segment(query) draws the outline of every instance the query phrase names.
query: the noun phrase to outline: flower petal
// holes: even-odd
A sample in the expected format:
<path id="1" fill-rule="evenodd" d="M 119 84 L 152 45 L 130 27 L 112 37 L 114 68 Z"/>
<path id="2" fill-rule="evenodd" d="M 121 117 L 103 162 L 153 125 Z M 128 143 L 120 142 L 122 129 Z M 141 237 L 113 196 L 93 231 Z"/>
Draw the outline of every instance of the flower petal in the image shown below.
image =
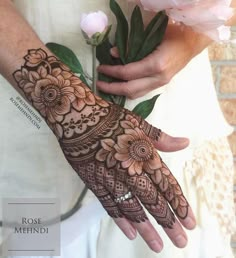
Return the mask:
<path id="1" fill-rule="evenodd" d="M 129 172 L 134 170 L 135 172 L 135 174 L 141 175 L 143 171 L 143 162 L 141 161 L 135 161 L 129 168 L 128 170 Z"/>
<path id="2" fill-rule="evenodd" d="M 84 101 L 82 100 L 84 99 L 76 99 L 72 104 L 73 107 L 78 111 L 80 111 L 86 106 Z"/>
<path id="3" fill-rule="evenodd" d="M 112 151 L 115 144 L 115 142 L 111 139 L 105 139 L 101 141 L 101 144 L 103 148 L 104 149 L 108 151 Z"/>
<path id="4" fill-rule="evenodd" d="M 74 86 L 75 91 L 75 95 L 79 98 L 84 98 L 82 99 L 86 98 L 86 96 L 85 89 L 81 86 Z"/>
<path id="5" fill-rule="evenodd" d="M 72 73 L 71 73 L 67 71 L 62 71 L 62 76 L 66 79 L 68 79 L 72 77 Z"/>
<path id="6" fill-rule="evenodd" d="M 23 79 L 22 76 L 22 72 L 20 71 L 18 71 L 14 73 L 14 77 L 17 82 L 21 81 Z"/>
<path id="7" fill-rule="evenodd" d="M 123 168 L 127 168 L 131 166 L 135 161 L 131 158 L 127 159 L 126 161 L 124 161 L 121 163 Z M 116 157 L 117 152 L 115 155 L 115 159 Z"/>
<path id="8" fill-rule="evenodd" d="M 45 78 L 47 75 L 47 70 L 44 66 L 40 66 L 37 70 L 38 74 L 43 78 Z"/>
<path id="9" fill-rule="evenodd" d="M 50 123 L 55 123 L 56 121 L 53 115 L 52 114 L 50 109 L 46 108 L 46 116 L 48 119 Z"/>
<path id="10" fill-rule="evenodd" d="M 117 145 L 121 148 L 127 148 L 131 145 L 129 143 L 134 141 L 135 140 L 133 136 L 132 135 L 128 135 L 124 134 L 117 137 Z"/>
<path id="11" fill-rule="evenodd" d="M 24 87 L 24 91 L 27 93 L 31 93 L 33 91 L 34 87 L 35 87 L 33 83 L 29 82 L 27 83 L 26 83 Z"/>
<path id="12" fill-rule="evenodd" d="M 33 71 L 30 71 L 29 74 L 29 80 L 33 83 L 38 80 L 42 78 L 40 76 L 37 72 Z"/>
<path id="13" fill-rule="evenodd" d="M 108 168 L 111 168 L 115 166 L 117 162 L 117 161 L 114 157 L 112 153 L 110 152 L 107 157 L 106 164 Z"/>
<path id="14" fill-rule="evenodd" d="M 106 150 L 102 149 L 100 149 L 96 154 L 95 159 L 96 157 L 96 160 L 103 162 L 105 161 L 108 154 L 108 152 Z"/>
<path id="15" fill-rule="evenodd" d="M 62 72 L 61 68 L 54 68 L 52 71 L 52 75 L 56 77 L 60 74 L 62 73 Z"/>
<path id="16" fill-rule="evenodd" d="M 122 161 L 122 165 L 124 168 L 126 168 L 131 164 L 128 163 L 128 165 L 125 163 L 124 162 L 124 166 L 123 165 L 123 162 L 129 160 L 129 158 L 130 158 L 128 153 L 124 154 L 120 153 L 115 153 L 114 158 L 115 156 L 115 159 L 119 160 L 117 161 Z M 127 167 L 124 167 L 125 166 L 127 166 Z"/>
<path id="17" fill-rule="evenodd" d="M 143 170 L 142 172 L 143 162 L 139 162 L 135 161 L 135 163 L 134 161 L 128 169 L 129 176 L 130 175 L 138 175 L 142 174 Z"/>
<path id="18" fill-rule="evenodd" d="M 87 92 L 89 93 L 86 93 L 86 97 L 85 100 L 84 100 L 87 105 L 95 105 L 95 100 L 94 96 L 91 92 Z"/>

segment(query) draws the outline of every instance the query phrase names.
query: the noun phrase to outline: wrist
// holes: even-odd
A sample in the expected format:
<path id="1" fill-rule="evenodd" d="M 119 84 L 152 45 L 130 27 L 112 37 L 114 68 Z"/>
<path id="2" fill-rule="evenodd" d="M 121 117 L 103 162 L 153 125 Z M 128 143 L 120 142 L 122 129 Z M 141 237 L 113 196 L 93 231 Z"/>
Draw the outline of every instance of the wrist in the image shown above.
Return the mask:
<path id="1" fill-rule="evenodd" d="M 166 34 L 165 38 L 167 39 L 171 39 L 172 38 L 176 40 L 177 39 L 180 41 L 184 42 L 185 46 L 185 51 L 188 51 L 188 54 L 190 58 L 192 58 L 201 52 L 210 45 L 213 41 L 213 40 L 206 36 L 195 31 L 190 27 L 183 25 L 169 24 Z"/>
<path id="2" fill-rule="evenodd" d="M 86 117 L 86 110 L 89 114 L 88 107 L 97 105 L 100 107 L 108 106 L 108 103 L 93 94 L 88 87 L 85 86 L 78 76 L 72 73 L 69 68 L 65 65 L 56 57 L 48 51 L 46 52 L 44 49 L 28 50 L 28 54 L 24 57 L 25 61 L 21 68 L 13 73 L 13 76 L 17 84 L 23 93 L 25 97 L 35 108 L 45 120 L 56 136 L 60 139 L 63 135 L 63 121 L 68 119 L 69 116 L 71 120 L 75 116 L 80 116 L 81 111 Z"/>
<path id="3" fill-rule="evenodd" d="M 201 33 L 199 33 L 195 31 L 190 27 L 185 26 L 184 29 L 185 33 L 185 37 L 186 41 L 187 42 L 190 49 L 192 49 L 192 57 L 196 56 L 209 46 L 212 42 L 213 44 L 213 40 L 207 36 Z"/>

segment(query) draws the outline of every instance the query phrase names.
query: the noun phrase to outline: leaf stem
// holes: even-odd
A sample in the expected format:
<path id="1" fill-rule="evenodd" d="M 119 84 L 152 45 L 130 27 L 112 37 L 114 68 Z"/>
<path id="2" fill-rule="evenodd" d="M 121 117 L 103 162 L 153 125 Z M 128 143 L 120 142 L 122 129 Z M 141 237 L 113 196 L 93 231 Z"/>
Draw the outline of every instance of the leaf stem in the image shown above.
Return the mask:
<path id="1" fill-rule="evenodd" d="M 92 72 L 93 76 L 92 91 L 95 93 L 93 94 L 97 94 L 97 90 L 96 86 L 97 78 L 96 63 L 96 46 L 94 45 L 92 45 L 92 67 L 93 65 Z"/>

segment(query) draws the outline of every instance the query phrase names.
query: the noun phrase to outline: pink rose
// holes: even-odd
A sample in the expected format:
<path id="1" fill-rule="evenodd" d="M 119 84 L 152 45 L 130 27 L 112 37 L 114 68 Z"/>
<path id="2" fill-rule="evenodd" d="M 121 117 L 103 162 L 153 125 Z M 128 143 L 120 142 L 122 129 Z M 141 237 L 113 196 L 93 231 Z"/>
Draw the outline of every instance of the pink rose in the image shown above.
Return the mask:
<path id="1" fill-rule="evenodd" d="M 142 7 L 146 10 L 157 12 L 161 10 L 166 10 L 167 15 L 174 21 L 180 23 L 190 26 L 196 31 L 203 33 L 211 38 L 216 41 L 227 40 L 230 38 L 230 31 L 229 27 L 224 26 L 225 22 L 233 15 L 233 10 L 234 9 L 230 8 L 231 0 L 164 0 L 131 0 L 134 2 L 140 1 Z"/>
<path id="2" fill-rule="evenodd" d="M 99 12 L 95 12 L 87 14 L 82 14 L 80 25 L 82 31 L 87 34 L 87 35 L 90 39 L 94 34 L 99 33 L 101 33 L 105 31 L 108 25 L 108 19 L 106 15 L 106 14 L 101 11 L 97 11 Z"/>

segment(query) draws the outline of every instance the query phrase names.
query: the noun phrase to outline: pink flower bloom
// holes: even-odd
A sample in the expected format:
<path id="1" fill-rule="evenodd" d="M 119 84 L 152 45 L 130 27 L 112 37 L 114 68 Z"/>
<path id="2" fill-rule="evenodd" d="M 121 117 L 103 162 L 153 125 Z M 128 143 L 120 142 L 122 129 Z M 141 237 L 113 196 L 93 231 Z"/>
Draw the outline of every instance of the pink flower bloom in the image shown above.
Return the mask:
<path id="1" fill-rule="evenodd" d="M 104 32 L 106 28 L 108 25 L 108 19 L 106 15 L 106 14 L 101 11 L 97 11 L 99 12 L 95 12 L 87 14 L 82 14 L 82 16 L 80 24 L 81 30 L 86 33 L 89 38 L 90 38 L 95 34 Z"/>
<path id="2" fill-rule="evenodd" d="M 166 10 L 167 14 L 173 21 L 184 24 L 192 27 L 196 31 L 205 34 L 214 40 L 218 41 L 223 40 L 228 40 L 230 37 L 230 31 L 229 27 L 224 26 L 225 22 L 233 15 L 233 10 L 234 9 L 230 8 L 231 0 L 164 0 L 166 1 L 158 0 L 139 0 L 144 9 L 156 12 L 162 10 Z"/>

